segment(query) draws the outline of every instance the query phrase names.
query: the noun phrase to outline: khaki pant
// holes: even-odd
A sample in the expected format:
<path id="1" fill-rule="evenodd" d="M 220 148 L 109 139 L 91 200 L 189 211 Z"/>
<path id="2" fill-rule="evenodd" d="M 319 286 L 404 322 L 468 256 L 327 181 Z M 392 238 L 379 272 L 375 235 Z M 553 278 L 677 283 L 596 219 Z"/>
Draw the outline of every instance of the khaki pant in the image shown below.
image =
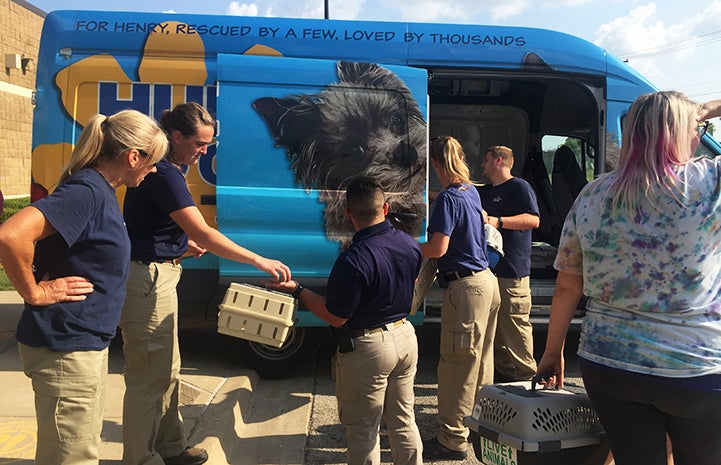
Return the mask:
<path id="1" fill-rule="evenodd" d="M 35 465 L 95 465 L 99 463 L 98 449 L 102 427 L 108 364 L 108 349 L 94 351 L 54 352 L 42 347 L 30 347 L 19 342 L 18 346 L 25 373 L 31 380 L 34 392 L 37 424 L 37 447 L 35 461 Z"/>
<path id="2" fill-rule="evenodd" d="M 348 445 L 348 465 L 380 465 L 380 433 L 381 418 L 385 421 L 394 465 L 422 465 L 422 440 L 415 420 L 414 409 L 414 382 L 417 368 L 418 346 L 415 331 L 410 321 L 400 326 L 354 339 L 355 350 L 347 353 L 337 353 L 334 360 L 339 417 L 345 428 Z"/>
<path id="3" fill-rule="evenodd" d="M 471 414 L 478 389 L 483 385 L 492 384 L 494 368 L 493 347 L 500 298 L 496 278 L 489 269 L 471 276 L 450 282 L 445 292 L 441 312 L 440 360 L 438 367 L 438 412 L 439 426 L 438 441 L 447 448 L 458 451 L 467 450 L 468 429 L 463 423 L 464 417 Z"/>
<path id="4" fill-rule="evenodd" d="M 530 321 L 531 299 L 530 278 L 528 276 L 521 278 L 498 278 L 501 301 L 495 338 L 495 367 L 497 372 L 503 376 L 514 381 L 529 380 L 536 374 L 536 362 L 533 356 L 533 329 Z"/>
<path id="5" fill-rule="evenodd" d="M 127 295 L 120 322 L 123 337 L 125 394 L 123 409 L 123 465 L 163 465 L 163 458 L 180 454 L 187 446 L 179 404 L 180 370 L 181 364 L 177 328 L 177 295 L 176 288 L 183 269 L 178 265 L 154 263 L 146 265 L 132 261 L 127 286 Z"/>

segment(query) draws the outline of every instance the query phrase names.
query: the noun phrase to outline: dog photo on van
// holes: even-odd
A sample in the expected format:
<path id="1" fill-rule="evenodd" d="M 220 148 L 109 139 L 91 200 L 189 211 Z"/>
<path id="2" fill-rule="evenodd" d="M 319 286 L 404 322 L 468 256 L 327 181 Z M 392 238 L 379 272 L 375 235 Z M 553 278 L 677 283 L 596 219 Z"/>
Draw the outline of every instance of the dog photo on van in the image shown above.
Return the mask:
<path id="1" fill-rule="evenodd" d="M 338 80 L 314 94 L 290 95 L 281 98 L 264 97 L 254 100 L 253 107 L 266 123 L 276 145 L 285 149 L 296 182 L 307 190 L 316 189 L 319 193 L 319 200 L 324 203 L 325 236 L 346 245 L 353 236 L 352 226 L 345 216 L 344 192 L 348 181 L 354 176 L 363 174 L 375 177 L 383 187 L 390 210 L 388 218 L 398 228 L 418 238 L 425 218 L 424 191 L 426 172 L 426 123 L 417 103 L 408 88 L 394 72 L 376 64 L 352 62 L 338 62 L 336 67 Z"/>

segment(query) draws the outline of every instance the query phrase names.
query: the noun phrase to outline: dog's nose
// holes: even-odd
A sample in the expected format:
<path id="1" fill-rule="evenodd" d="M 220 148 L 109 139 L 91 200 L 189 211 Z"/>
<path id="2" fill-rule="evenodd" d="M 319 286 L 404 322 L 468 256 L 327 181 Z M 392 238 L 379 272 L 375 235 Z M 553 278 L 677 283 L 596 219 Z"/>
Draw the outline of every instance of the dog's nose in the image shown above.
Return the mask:
<path id="1" fill-rule="evenodd" d="M 393 154 L 393 163 L 401 167 L 411 167 L 417 162 L 418 156 L 414 146 L 402 140 L 397 146 Z"/>

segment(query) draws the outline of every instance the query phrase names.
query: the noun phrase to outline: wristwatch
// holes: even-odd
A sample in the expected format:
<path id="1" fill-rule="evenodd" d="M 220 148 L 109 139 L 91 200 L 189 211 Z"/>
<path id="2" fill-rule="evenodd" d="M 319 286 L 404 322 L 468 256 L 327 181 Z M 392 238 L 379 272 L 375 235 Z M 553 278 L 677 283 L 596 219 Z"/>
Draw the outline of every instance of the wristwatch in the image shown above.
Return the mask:
<path id="1" fill-rule="evenodd" d="M 299 282 L 297 286 L 295 289 L 291 294 L 295 299 L 300 299 L 300 295 L 305 288 Z"/>
<path id="2" fill-rule="evenodd" d="M 498 219 L 498 229 L 504 228 L 503 227 L 503 218 L 499 216 Z"/>

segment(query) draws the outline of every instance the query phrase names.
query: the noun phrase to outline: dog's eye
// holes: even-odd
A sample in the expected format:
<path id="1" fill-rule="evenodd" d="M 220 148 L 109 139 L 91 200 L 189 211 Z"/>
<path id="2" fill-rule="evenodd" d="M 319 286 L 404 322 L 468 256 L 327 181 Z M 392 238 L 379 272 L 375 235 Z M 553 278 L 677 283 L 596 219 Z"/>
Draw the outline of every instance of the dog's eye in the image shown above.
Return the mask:
<path id="1" fill-rule="evenodd" d="M 361 146 L 356 146 L 354 147 L 353 147 L 351 155 L 355 157 L 362 157 L 365 153 L 365 151 L 363 147 Z"/>
<path id="2" fill-rule="evenodd" d="M 345 157 L 361 157 L 365 154 L 365 150 L 362 146 L 358 145 L 348 144 L 343 149 L 341 154 Z"/>
<path id="3" fill-rule="evenodd" d="M 390 116 L 389 121 L 391 128 L 397 132 L 403 131 L 404 127 L 404 120 L 401 114 L 399 113 L 394 113 Z"/>

